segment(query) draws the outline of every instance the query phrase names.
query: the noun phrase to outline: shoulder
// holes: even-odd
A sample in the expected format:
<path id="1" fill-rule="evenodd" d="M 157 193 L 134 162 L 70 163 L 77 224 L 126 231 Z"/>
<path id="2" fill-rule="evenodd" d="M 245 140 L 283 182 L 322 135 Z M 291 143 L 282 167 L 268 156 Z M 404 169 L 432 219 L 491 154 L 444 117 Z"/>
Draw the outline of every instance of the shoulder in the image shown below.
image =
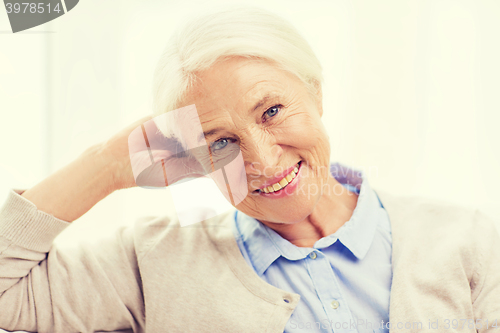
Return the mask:
<path id="1" fill-rule="evenodd" d="M 468 267 L 469 272 L 475 271 L 481 263 L 488 262 L 490 254 L 498 252 L 499 244 L 499 237 L 496 225 L 493 219 L 474 207 L 465 206 L 441 200 L 436 200 L 420 196 L 399 196 L 390 194 L 384 191 L 376 190 L 378 195 L 388 214 L 391 225 L 393 240 L 393 249 L 397 254 L 406 253 L 414 257 L 428 258 L 432 256 L 437 259 L 441 257 L 442 261 L 453 260 L 461 262 L 463 267 Z"/>
<path id="2" fill-rule="evenodd" d="M 388 214 L 391 221 L 391 225 L 406 230 L 427 232 L 452 229 L 456 232 L 460 231 L 465 232 L 469 232 L 472 230 L 479 232 L 486 230 L 491 231 L 495 229 L 495 222 L 481 211 L 471 206 L 463 206 L 459 204 L 443 200 L 439 200 L 421 196 L 399 195 L 394 195 L 381 190 L 375 190 Z"/>

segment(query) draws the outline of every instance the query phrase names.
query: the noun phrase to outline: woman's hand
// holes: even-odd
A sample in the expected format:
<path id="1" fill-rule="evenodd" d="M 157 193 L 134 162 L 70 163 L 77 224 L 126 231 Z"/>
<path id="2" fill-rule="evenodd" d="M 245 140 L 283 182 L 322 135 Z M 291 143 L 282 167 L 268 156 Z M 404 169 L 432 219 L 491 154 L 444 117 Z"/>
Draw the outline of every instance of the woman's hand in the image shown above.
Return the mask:
<path id="1" fill-rule="evenodd" d="M 211 169 L 209 165 L 202 166 L 203 161 L 210 160 L 208 147 L 204 145 L 187 150 L 181 143 L 180 138 L 166 137 L 159 131 L 154 120 L 147 116 L 124 129 L 105 143 L 102 148 L 104 157 L 112 163 L 114 171 L 114 190 L 136 186 L 147 187 L 164 187 L 188 177 L 199 177 L 205 175 L 207 170 Z M 169 119 L 166 114 L 157 117 L 164 122 Z"/>

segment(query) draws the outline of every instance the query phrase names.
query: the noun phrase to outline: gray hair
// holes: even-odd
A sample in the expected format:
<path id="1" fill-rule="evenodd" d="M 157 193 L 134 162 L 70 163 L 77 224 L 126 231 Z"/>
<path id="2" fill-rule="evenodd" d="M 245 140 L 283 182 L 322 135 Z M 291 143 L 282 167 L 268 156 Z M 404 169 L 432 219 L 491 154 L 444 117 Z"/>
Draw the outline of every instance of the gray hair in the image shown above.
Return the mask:
<path id="1" fill-rule="evenodd" d="M 196 72 L 209 68 L 213 64 L 221 57 L 234 56 L 241 56 L 249 58 L 259 58 L 272 61 L 281 68 L 292 73 L 302 80 L 311 91 L 316 91 L 321 88 L 322 79 L 322 68 L 310 46 L 294 27 L 286 20 L 272 13 L 262 9 L 251 7 L 237 7 L 202 15 L 188 22 L 173 34 L 158 63 L 154 75 L 153 100 L 153 112 L 156 116 L 179 108 L 183 96 L 194 83 L 196 79 Z"/>

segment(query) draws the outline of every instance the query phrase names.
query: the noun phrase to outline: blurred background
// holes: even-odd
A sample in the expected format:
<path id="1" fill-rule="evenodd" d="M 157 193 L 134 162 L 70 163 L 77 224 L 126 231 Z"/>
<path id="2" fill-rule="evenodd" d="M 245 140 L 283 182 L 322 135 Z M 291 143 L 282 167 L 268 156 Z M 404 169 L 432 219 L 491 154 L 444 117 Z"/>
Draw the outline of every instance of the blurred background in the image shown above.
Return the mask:
<path id="1" fill-rule="evenodd" d="M 13 35 L 5 10 L 0 11 L 0 202 L 4 201 L 10 188 L 29 188 L 76 157 L 90 145 L 104 140 L 126 125 L 150 113 L 153 69 L 173 29 L 196 11 L 226 3 L 249 3 L 272 11 L 290 20 L 311 44 L 324 68 L 324 120 L 332 143 L 332 161 L 337 161 L 365 171 L 373 187 L 402 195 L 419 195 L 478 208 L 496 220 L 499 228 L 500 188 L 500 98 L 500 42 L 500 2 L 496 0 L 428 0 L 334 1 L 256 0 L 248 1 L 84 0 L 68 13 L 53 21 Z M 131 223 L 139 216 L 164 214 L 173 211 L 170 191 L 135 188 L 113 193 L 62 233 L 56 241 L 69 246 L 79 239 L 98 238 L 110 233 L 119 225 Z"/>

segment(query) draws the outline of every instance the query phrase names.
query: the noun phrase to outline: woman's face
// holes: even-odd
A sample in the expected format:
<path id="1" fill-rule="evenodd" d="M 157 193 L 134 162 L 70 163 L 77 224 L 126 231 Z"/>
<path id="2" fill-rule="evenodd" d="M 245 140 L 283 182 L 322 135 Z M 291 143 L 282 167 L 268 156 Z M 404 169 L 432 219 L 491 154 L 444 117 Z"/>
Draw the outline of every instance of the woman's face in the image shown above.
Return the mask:
<path id="1" fill-rule="evenodd" d="M 311 214 L 321 195 L 323 185 L 327 183 L 330 148 L 326 132 L 321 121 L 322 109 L 321 92 L 313 95 L 297 77 L 278 68 L 269 61 L 231 57 L 218 62 L 209 69 L 198 74 L 198 81 L 188 92 L 183 101 L 184 105 L 195 104 L 206 140 L 213 154 L 238 145 L 243 157 L 249 195 L 235 207 L 241 211 L 261 221 L 276 223 L 298 223 Z"/>

